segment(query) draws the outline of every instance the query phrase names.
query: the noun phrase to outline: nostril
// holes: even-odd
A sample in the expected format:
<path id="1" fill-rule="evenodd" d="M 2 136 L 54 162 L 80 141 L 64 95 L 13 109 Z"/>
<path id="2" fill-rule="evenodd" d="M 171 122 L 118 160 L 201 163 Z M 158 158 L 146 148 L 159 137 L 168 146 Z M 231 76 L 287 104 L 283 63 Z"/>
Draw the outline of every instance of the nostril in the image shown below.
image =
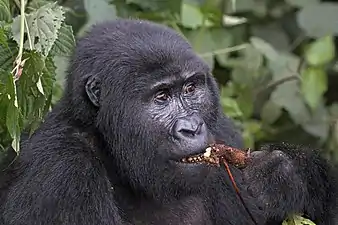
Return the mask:
<path id="1" fill-rule="evenodd" d="M 189 137 L 200 134 L 202 129 L 203 123 L 203 122 L 198 123 L 200 124 L 194 124 L 196 125 L 190 124 L 190 126 L 188 127 L 182 127 L 177 131 L 180 133 L 185 136 L 189 136 Z"/>
<path id="2" fill-rule="evenodd" d="M 182 128 L 184 129 L 180 129 L 178 132 L 184 136 L 194 136 L 196 132 L 193 130 L 186 129 Z"/>
<path id="3" fill-rule="evenodd" d="M 173 126 L 173 136 L 176 138 L 180 139 L 184 139 L 189 138 L 187 139 L 195 138 L 195 136 L 200 135 L 203 133 L 206 128 L 204 123 L 202 119 L 196 116 L 192 116 L 190 117 L 182 118 L 177 120 Z"/>

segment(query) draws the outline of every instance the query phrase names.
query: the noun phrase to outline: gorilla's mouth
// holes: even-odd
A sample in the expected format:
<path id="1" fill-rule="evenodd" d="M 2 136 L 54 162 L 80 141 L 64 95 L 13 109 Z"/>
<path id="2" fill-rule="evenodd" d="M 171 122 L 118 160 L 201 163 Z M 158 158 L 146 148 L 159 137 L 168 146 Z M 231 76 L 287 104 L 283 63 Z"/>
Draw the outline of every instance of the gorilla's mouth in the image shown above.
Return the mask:
<path id="1" fill-rule="evenodd" d="M 187 157 L 182 158 L 180 161 L 181 163 L 194 164 L 204 164 L 220 166 L 220 163 L 225 160 L 226 161 L 235 166 L 239 168 L 243 168 L 247 166 L 247 163 L 251 161 L 250 152 L 250 148 L 246 151 L 221 144 L 214 144 L 205 149 L 205 152 L 195 155 L 191 155 Z"/>
<path id="2" fill-rule="evenodd" d="M 211 147 L 207 147 L 204 152 L 198 154 L 192 155 L 190 155 L 181 159 L 180 160 L 181 163 L 194 164 L 217 164 L 217 158 L 213 157 L 212 156 L 212 149 Z"/>

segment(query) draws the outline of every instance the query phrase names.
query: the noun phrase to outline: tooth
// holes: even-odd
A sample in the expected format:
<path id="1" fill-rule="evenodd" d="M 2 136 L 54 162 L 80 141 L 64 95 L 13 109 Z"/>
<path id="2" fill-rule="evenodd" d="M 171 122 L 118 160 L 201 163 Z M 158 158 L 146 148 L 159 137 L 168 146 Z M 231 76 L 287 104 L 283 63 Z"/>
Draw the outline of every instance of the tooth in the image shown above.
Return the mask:
<path id="1" fill-rule="evenodd" d="M 190 156 L 188 159 L 189 163 L 190 162 L 193 160 Z"/>
<path id="2" fill-rule="evenodd" d="M 203 155 L 205 157 L 210 157 L 211 153 L 211 149 L 212 151 L 211 147 L 208 147 Z"/>
<path id="3" fill-rule="evenodd" d="M 180 160 L 183 162 L 186 162 L 186 158 L 184 158 Z"/>

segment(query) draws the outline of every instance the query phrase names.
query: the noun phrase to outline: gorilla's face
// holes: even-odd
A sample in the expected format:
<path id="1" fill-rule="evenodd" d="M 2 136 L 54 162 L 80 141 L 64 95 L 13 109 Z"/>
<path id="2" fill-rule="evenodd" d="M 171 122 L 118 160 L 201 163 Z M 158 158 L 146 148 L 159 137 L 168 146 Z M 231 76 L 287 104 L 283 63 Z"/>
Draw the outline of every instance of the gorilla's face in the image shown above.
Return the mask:
<path id="1" fill-rule="evenodd" d="M 177 75 L 169 74 L 166 76 L 160 77 L 149 85 L 149 90 L 145 95 L 143 103 L 143 114 L 142 118 L 149 124 L 156 129 L 154 131 L 161 132 L 153 134 L 158 142 L 158 150 L 167 164 L 187 176 L 196 175 L 207 168 L 199 164 L 194 164 L 183 162 L 188 158 L 203 152 L 212 141 L 213 137 L 208 127 L 208 115 L 215 110 L 216 104 L 213 104 L 208 82 L 208 70 L 191 71 L 179 71 Z"/>
<path id="2" fill-rule="evenodd" d="M 129 137 L 135 136 L 128 141 L 131 145 L 133 138 L 136 141 L 134 145 L 135 153 L 125 155 L 130 158 L 125 159 L 125 162 L 132 162 L 132 158 L 143 160 L 137 162 L 138 167 L 128 167 L 133 168 L 134 172 L 139 172 L 138 177 L 150 175 L 152 182 L 158 182 L 171 184 L 179 188 L 187 189 L 187 187 L 197 186 L 202 183 L 210 171 L 210 167 L 204 164 L 196 163 L 188 163 L 185 159 L 204 152 L 214 138 L 210 128 L 215 122 L 215 116 L 218 109 L 216 94 L 210 87 L 213 83 L 208 68 L 200 58 L 196 57 L 188 57 L 185 61 L 181 54 L 181 61 L 167 64 L 162 63 L 162 67 L 148 74 L 140 74 L 140 79 L 133 77 L 132 82 L 145 85 L 142 89 L 140 88 L 137 95 L 132 95 L 129 99 L 131 108 L 138 109 L 132 114 L 127 115 L 135 118 L 128 121 L 134 121 L 128 126 L 129 132 Z M 168 73 L 167 71 L 172 71 L 176 67 L 176 72 Z M 147 83 L 140 81 L 146 77 Z M 144 168 L 148 172 L 140 172 Z M 130 84 L 131 89 L 137 89 Z M 133 151 L 127 148 L 126 151 Z M 187 65 L 192 67 L 186 68 Z"/>
<path id="3" fill-rule="evenodd" d="M 90 99 L 98 108 L 97 125 L 111 149 L 121 177 L 127 180 L 134 187 L 149 192 L 153 196 L 173 193 L 177 194 L 199 185 L 208 173 L 210 168 L 206 165 L 185 163 L 181 160 L 190 156 L 202 153 L 213 140 L 213 135 L 210 130 L 216 125 L 219 108 L 217 86 L 206 63 L 193 52 L 189 44 L 181 37 L 171 30 L 160 26 L 147 23 L 142 23 L 135 26 L 127 24 L 124 32 L 121 25 L 122 31 L 116 37 L 113 30 L 111 36 L 96 37 L 101 42 L 111 39 L 111 45 L 102 45 L 95 52 L 101 52 L 105 62 L 109 62 L 114 65 L 104 65 L 98 70 L 102 77 L 99 81 L 95 78 L 89 79 L 86 86 L 87 94 Z M 96 86 L 101 86 L 98 91 Z"/>

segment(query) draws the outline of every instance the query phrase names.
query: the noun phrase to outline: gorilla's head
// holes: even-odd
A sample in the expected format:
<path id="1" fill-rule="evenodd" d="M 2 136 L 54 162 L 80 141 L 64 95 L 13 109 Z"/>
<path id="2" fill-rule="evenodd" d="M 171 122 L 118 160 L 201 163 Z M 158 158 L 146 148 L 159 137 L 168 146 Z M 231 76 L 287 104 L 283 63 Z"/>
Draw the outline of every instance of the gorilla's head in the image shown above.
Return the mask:
<path id="1" fill-rule="evenodd" d="M 95 127 L 103 139 L 112 156 L 111 163 L 117 165 L 119 176 L 127 180 L 131 187 L 144 191 L 154 196 L 161 195 L 177 194 L 192 190 L 202 183 L 210 168 L 204 165 L 181 163 L 181 159 L 204 151 L 214 137 L 213 130 L 217 123 L 220 113 L 218 90 L 215 80 L 210 74 L 210 69 L 206 63 L 194 53 L 188 42 L 173 30 L 160 25 L 149 22 L 137 20 L 118 20 L 97 25 L 84 37 L 78 43 L 70 70 L 70 76 L 67 89 L 68 97 L 72 99 L 69 105 L 73 110 L 73 117 L 87 126 Z"/>

